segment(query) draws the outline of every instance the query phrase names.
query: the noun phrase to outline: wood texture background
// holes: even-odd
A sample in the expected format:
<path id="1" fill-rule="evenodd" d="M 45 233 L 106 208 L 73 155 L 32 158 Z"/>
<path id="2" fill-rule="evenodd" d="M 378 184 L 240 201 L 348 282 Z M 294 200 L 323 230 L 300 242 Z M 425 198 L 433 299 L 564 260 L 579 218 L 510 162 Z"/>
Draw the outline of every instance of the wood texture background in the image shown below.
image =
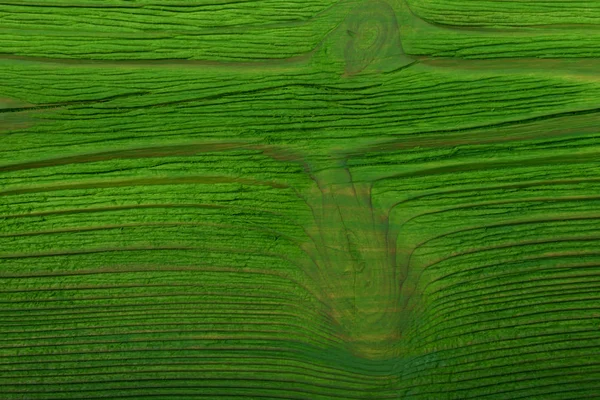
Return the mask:
<path id="1" fill-rule="evenodd" d="M 436 399 L 583 399 L 600 397 L 600 2 L 596 0 L 365 0 L 0 0 L 0 399 Z"/>

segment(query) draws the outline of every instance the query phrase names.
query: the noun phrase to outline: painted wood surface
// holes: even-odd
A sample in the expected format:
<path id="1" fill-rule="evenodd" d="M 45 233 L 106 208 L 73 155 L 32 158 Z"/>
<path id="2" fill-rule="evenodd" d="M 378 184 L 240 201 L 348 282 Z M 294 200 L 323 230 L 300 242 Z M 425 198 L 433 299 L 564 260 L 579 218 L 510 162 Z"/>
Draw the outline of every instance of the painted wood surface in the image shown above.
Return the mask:
<path id="1" fill-rule="evenodd" d="M 597 0 L 556 1 L 444 0 L 31 0 L 0 0 L 0 399 L 16 399 L 573 399 L 598 398 L 600 387 L 600 4 Z"/>

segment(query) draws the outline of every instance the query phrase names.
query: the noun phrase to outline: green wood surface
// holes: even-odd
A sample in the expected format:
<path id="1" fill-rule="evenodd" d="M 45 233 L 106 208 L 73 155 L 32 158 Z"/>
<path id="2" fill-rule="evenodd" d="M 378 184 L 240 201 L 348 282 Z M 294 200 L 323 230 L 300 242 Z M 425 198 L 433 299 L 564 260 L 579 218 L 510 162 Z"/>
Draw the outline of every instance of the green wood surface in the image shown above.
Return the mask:
<path id="1" fill-rule="evenodd" d="M 600 6 L 598 0 L 0 0 L 0 399 L 418 399 L 591 399 L 600 397 Z"/>

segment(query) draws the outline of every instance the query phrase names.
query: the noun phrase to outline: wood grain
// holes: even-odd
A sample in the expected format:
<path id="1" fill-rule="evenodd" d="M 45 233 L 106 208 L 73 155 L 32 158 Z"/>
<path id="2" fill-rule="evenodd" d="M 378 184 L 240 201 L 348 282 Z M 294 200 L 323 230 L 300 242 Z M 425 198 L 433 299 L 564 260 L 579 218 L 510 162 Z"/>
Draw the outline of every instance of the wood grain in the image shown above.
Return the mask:
<path id="1" fill-rule="evenodd" d="M 600 390 L 599 324 L 600 254 L 600 5 L 599 1 L 345 0 L 332 1 L 218 0 L 77 0 L 0 1 L 0 378 L 0 398 L 5 399 L 475 399 L 596 399 Z"/>

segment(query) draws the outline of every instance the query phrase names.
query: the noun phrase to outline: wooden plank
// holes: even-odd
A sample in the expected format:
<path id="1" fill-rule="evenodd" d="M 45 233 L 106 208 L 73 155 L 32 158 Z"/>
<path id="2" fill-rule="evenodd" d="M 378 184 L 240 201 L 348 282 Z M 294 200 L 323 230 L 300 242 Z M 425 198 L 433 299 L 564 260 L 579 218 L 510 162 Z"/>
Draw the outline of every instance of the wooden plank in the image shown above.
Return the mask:
<path id="1" fill-rule="evenodd" d="M 0 1 L 0 373 L 0 399 L 240 399 L 592 399 L 600 392 L 599 330 L 600 242 L 600 43 L 597 1 L 344 0 L 274 1 L 60 0 Z"/>

